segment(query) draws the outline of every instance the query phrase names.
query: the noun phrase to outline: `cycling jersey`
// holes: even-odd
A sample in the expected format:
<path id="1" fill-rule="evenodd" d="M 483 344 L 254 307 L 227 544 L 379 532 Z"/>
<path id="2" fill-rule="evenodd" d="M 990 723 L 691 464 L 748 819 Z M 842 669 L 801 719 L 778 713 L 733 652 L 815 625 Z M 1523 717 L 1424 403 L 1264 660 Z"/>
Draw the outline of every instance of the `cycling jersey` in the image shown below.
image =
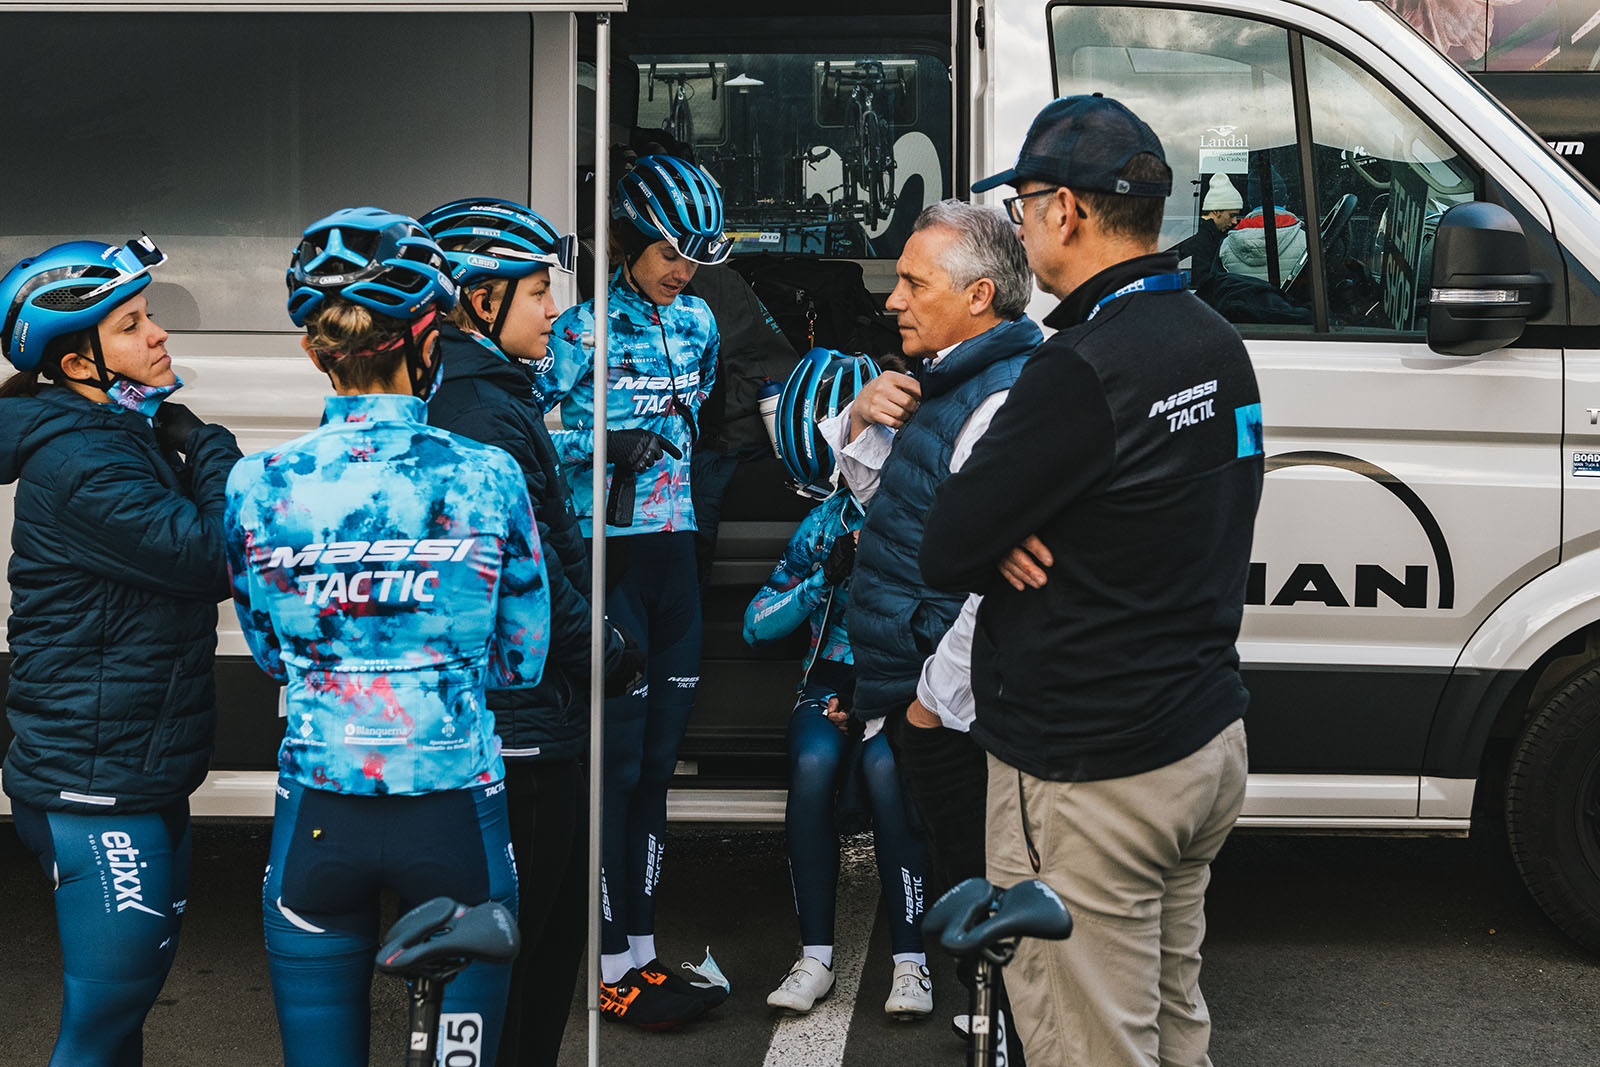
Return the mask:
<path id="1" fill-rule="evenodd" d="M 607 528 L 608 536 L 696 529 L 691 493 L 690 466 L 699 408 L 714 385 L 720 340 L 716 323 L 705 302 L 683 294 L 663 308 L 636 293 L 617 271 L 608 289 L 609 308 L 607 429 L 642 428 L 656 432 L 680 448 L 682 459 L 667 455 L 638 478 L 633 525 Z M 560 405 L 562 429 L 552 433 L 585 535 L 592 532 L 592 440 L 595 362 L 593 304 L 589 302 L 571 307 L 556 320 L 546 357 L 534 364 L 537 387 L 548 409 Z"/>
<path id="2" fill-rule="evenodd" d="M 853 660 L 846 622 L 850 582 L 828 585 L 821 566 L 839 536 L 848 536 L 861 528 L 865 515 L 849 490 L 840 490 L 817 505 L 798 525 L 771 575 L 750 603 L 745 614 L 744 639 L 754 647 L 784 637 L 808 620 L 811 628 L 808 662 L 817 658 L 820 643 L 820 659 L 849 665 Z"/>
<path id="3" fill-rule="evenodd" d="M 382 394 L 328 397 L 323 426 L 277 450 L 248 456 L 232 471 L 227 488 L 227 547 L 236 605 L 245 637 L 261 667 L 284 684 L 287 730 L 278 760 L 282 776 L 309 787 L 358 794 L 415 794 L 495 782 L 504 775 L 484 686 L 519 687 L 539 682 L 548 644 L 549 602 L 540 546 L 522 473 L 507 453 L 425 425 L 426 407 L 415 397 Z"/>

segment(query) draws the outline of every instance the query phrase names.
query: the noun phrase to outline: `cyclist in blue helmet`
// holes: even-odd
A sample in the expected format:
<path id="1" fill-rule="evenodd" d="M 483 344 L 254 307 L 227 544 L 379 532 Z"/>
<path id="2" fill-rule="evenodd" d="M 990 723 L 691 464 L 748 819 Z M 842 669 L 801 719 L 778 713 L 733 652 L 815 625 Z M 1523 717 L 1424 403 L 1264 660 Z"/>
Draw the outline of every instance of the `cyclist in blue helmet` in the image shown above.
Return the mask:
<path id="1" fill-rule="evenodd" d="M 896 1018 L 915 1019 L 932 1008 L 920 924 L 924 901 L 925 849 L 909 818 L 910 807 L 887 737 L 876 725 L 864 727 L 851 713 L 855 673 L 848 629 L 850 577 L 864 514 L 861 503 L 835 473 L 834 456 L 815 425 L 848 409 L 857 392 L 880 370 L 868 356 L 851 356 L 818 347 L 807 354 L 785 382 L 776 419 L 776 444 L 799 492 L 822 500 L 798 525 L 772 573 L 746 609 L 743 637 L 754 647 L 778 640 L 808 624 L 810 641 L 788 730 L 789 784 L 785 818 L 786 842 L 802 945 L 798 960 L 766 1000 L 769 1006 L 797 1013 L 809 1012 L 833 988 L 833 936 L 839 856 L 838 833 L 861 792 L 872 817 L 875 849 L 895 971 L 885 1011 Z"/>
<path id="2" fill-rule="evenodd" d="M 0 483 L 17 485 L 10 566 L 11 610 L 7 632 L 12 659 L 5 703 L 13 737 L 2 773 L 17 832 L 53 883 L 64 974 L 60 1029 L 52 1065 L 128 1065 L 142 1062 L 142 1025 L 173 963 L 188 889 L 191 852 L 188 799 L 206 775 L 217 719 L 212 673 L 218 601 L 227 595 L 222 528 L 225 480 L 240 453 L 232 435 L 167 399 L 181 384 L 146 298 L 151 269 L 166 259 L 147 236 L 120 246 L 75 240 L 22 260 L 0 278 L 0 349 L 18 372 L 0 386 Z"/>
<path id="3" fill-rule="evenodd" d="M 608 349 L 595 353 L 593 302 L 573 306 L 556 320 L 547 356 L 534 364 L 546 405 L 559 406 L 562 429 L 552 434 L 585 534 L 604 521 L 608 547 L 608 616 L 635 638 L 648 659 L 644 685 L 608 701 L 606 713 L 603 850 L 602 1011 L 608 1017 L 648 1028 L 668 1028 L 695 1017 L 727 995 L 726 981 L 679 974 L 658 959 L 654 935 L 654 895 L 665 844 L 666 794 L 698 685 L 701 629 L 690 471 L 700 406 L 714 384 L 720 337 L 706 302 L 683 293 L 700 264 L 721 262 L 728 255 L 719 190 L 704 170 L 670 156 L 644 156 L 617 181 L 611 236 L 618 265 L 609 285 Z M 605 368 L 601 391 L 607 405 L 608 500 L 592 500 L 592 433 L 597 365 Z"/>
<path id="4" fill-rule="evenodd" d="M 437 383 L 439 317 L 457 302 L 444 253 L 415 220 L 369 208 L 337 212 L 307 228 L 288 269 L 290 317 L 308 331 L 302 345 L 334 386 L 317 431 L 239 462 L 227 484 L 227 552 L 237 613 L 255 660 L 283 686 L 286 722 L 263 910 L 271 976 L 286 1065 L 354 1067 L 368 1063 L 370 985 L 383 887 L 396 892 L 402 912 L 434 896 L 517 904 L 500 750 L 484 689 L 537 685 L 548 645 L 549 605 L 541 548 L 522 474 L 507 453 L 427 425 L 426 399 Z M 446 987 L 440 1061 L 493 1064 L 506 1001 L 510 966 L 477 962 Z"/>
<path id="5" fill-rule="evenodd" d="M 551 589 L 551 653 L 540 685 L 535 689 L 490 690 L 488 698 L 503 745 L 510 823 L 519 877 L 519 917 L 524 949 L 513 964 L 509 1005 L 497 1060 L 505 1065 L 555 1065 L 585 946 L 587 899 L 587 782 L 582 763 L 589 741 L 590 561 L 553 444 L 547 431 L 531 365 L 545 357 L 556 308 L 551 292 L 551 271 L 572 272 L 575 242 L 529 208 L 510 201 L 480 196 L 443 205 L 419 219 L 442 247 L 461 297 L 439 330 L 443 383 L 429 405 L 430 424 L 503 449 L 518 462 L 534 507 Z M 609 690 L 619 694 L 630 689 L 642 670 L 642 657 L 613 630 L 607 659 Z"/>

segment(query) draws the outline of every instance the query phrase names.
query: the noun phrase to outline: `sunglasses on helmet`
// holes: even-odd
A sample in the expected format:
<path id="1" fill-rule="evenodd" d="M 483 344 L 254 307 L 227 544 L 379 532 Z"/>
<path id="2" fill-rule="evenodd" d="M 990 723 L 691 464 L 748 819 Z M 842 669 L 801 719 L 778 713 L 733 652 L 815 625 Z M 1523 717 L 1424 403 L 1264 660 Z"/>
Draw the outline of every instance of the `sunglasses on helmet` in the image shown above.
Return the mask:
<path id="1" fill-rule="evenodd" d="M 84 295 L 84 299 L 92 299 L 149 272 L 152 268 L 166 262 L 167 256 L 159 250 L 147 233 L 138 238 L 129 240 L 123 247 L 117 249 L 109 256 L 108 263 L 118 274 Z"/>

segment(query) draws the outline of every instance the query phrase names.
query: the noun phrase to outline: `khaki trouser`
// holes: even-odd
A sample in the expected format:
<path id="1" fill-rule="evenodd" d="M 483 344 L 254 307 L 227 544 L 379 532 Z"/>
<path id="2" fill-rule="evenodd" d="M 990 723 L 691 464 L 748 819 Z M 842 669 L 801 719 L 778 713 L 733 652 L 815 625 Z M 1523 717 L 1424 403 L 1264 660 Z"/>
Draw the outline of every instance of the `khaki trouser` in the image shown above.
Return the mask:
<path id="1" fill-rule="evenodd" d="M 1210 1016 L 1199 987 L 1208 868 L 1233 826 L 1243 802 L 1247 772 L 1244 724 L 1236 720 L 1198 751 L 1166 767 L 1124 778 L 1082 782 L 1056 782 L 1033 778 L 989 755 L 987 866 L 989 879 L 1002 888 L 1036 876 L 1055 889 L 1069 906 L 1076 927 L 1066 942 L 1023 940 L 1005 978 L 1029 1064 L 1044 1067 L 1209 1067 Z M 1024 804 L 1027 828 L 1042 863 L 1037 875 L 1030 862 L 1023 830 Z"/>

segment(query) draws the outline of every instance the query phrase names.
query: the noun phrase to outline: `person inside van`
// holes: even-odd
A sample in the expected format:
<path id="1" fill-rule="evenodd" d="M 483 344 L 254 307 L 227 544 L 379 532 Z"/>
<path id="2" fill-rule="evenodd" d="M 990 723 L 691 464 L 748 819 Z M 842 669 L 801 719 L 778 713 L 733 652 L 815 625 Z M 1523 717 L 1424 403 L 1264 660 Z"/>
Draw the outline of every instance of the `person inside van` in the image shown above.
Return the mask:
<path id="1" fill-rule="evenodd" d="M 1237 188 L 1227 174 L 1219 172 L 1212 175 L 1206 187 L 1200 221 L 1196 232 L 1174 248 L 1181 261 L 1189 259 L 1190 288 L 1199 289 L 1208 283 L 1212 275 L 1219 269 L 1218 252 L 1224 239 L 1238 222 L 1243 206 L 1243 200 Z"/>
<path id="2" fill-rule="evenodd" d="M 930 1014 L 933 1004 L 920 927 L 925 892 L 926 850 L 911 821 L 909 800 L 885 731 L 865 739 L 862 724 L 851 716 L 855 678 L 848 628 L 849 581 L 865 510 L 846 484 L 834 485 L 834 455 L 816 427 L 817 421 L 845 411 L 862 386 L 879 372 L 871 358 L 814 349 L 788 378 L 780 398 L 776 425 L 784 464 L 804 494 L 823 499 L 797 526 L 770 577 L 749 604 L 744 619 L 744 639 L 754 647 L 777 640 L 806 624 L 811 639 L 787 733 L 789 780 L 785 819 L 786 845 L 801 936 L 801 956 L 767 999 L 768 1006 L 804 1014 L 831 992 L 839 852 L 836 811 L 848 805 L 849 781 L 860 781 L 871 812 L 884 915 L 888 916 L 894 967 L 885 1012 L 910 1021 Z"/>
<path id="3" fill-rule="evenodd" d="M 523 473 L 506 452 L 427 425 L 426 401 L 437 384 L 439 321 L 457 300 L 444 254 L 416 220 L 375 208 L 339 210 L 306 229 L 288 270 L 290 319 L 307 330 L 301 345 L 334 387 L 318 430 L 240 462 L 228 480 L 226 526 L 229 570 L 242 631 L 259 666 L 283 685 L 286 720 L 263 912 L 274 999 L 288 1067 L 363 1067 L 369 1060 L 369 1002 L 382 888 L 396 892 L 401 912 L 439 895 L 470 905 L 494 899 L 515 909 L 517 894 L 500 746 L 484 689 L 532 686 L 542 679 L 550 622 L 545 566 Z M 440 1059 L 493 1065 L 506 1003 L 511 965 L 479 962 L 445 987 Z"/>
<path id="4" fill-rule="evenodd" d="M 429 424 L 503 449 L 517 461 L 534 507 L 551 592 L 551 655 L 538 687 L 488 692 L 506 767 L 507 799 L 517 868 L 522 951 L 512 965 L 511 993 L 497 1061 L 506 1066 L 555 1065 L 585 946 L 587 887 L 587 784 L 583 761 L 589 739 L 590 559 L 543 415 L 532 366 L 545 357 L 556 309 L 551 292 L 551 271 L 572 272 L 576 242 L 523 204 L 491 198 L 473 198 L 442 205 L 419 219 L 443 250 L 461 297 L 439 328 L 442 384 L 429 404 Z M 634 688 L 642 671 L 643 657 L 612 628 L 607 653 L 607 694 L 618 695 Z"/>
<path id="5" fill-rule="evenodd" d="M 535 365 L 537 387 L 550 407 L 559 406 L 562 429 L 552 433 L 585 535 L 601 522 L 608 538 L 608 617 L 634 637 L 648 659 L 644 683 L 606 704 L 603 835 L 602 1011 L 607 1017 L 653 1030 L 673 1027 L 698 1016 L 725 998 L 729 987 L 713 963 L 686 977 L 660 963 L 655 942 L 655 891 L 665 851 L 666 795 L 698 685 L 701 637 L 691 466 L 700 406 L 714 386 L 720 335 L 706 302 L 683 293 L 700 264 L 719 264 L 729 255 L 720 191 L 705 170 L 670 156 L 644 156 L 617 181 L 611 236 L 618 267 L 608 286 L 608 350 L 597 356 L 593 301 L 578 304 L 556 319 L 547 357 Z M 600 363 L 605 365 L 608 477 L 607 500 L 592 499 L 593 417 Z"/>
<path id="6" fill-rule="evenodd" d="M 224 485 L 240 453 L 232 434 L 167 399 L 182 385 L 144 292 L 165 256 L 145 237 L 118 247 L 87 240 L 61 244 L 19 262 L 0 279 L 1 346 L 16 372 L 0 389 L 0 484 L 17 484 L 10 568 L 11 610 L 7 633 L 12 658 L 5 708 L 14 737 L 4 761 L 3 782 L 17 832 L 52 882 L 62 956 L 64 995 L 53 1066 L 136 1065 L 143 1060 L 142 1026 L 172 966 L 188 891 L 191 851 L 188 799 L 206 776 L 216 725 L 213 661 L 218 602 L 228 595 L 223 539 Z"/>

